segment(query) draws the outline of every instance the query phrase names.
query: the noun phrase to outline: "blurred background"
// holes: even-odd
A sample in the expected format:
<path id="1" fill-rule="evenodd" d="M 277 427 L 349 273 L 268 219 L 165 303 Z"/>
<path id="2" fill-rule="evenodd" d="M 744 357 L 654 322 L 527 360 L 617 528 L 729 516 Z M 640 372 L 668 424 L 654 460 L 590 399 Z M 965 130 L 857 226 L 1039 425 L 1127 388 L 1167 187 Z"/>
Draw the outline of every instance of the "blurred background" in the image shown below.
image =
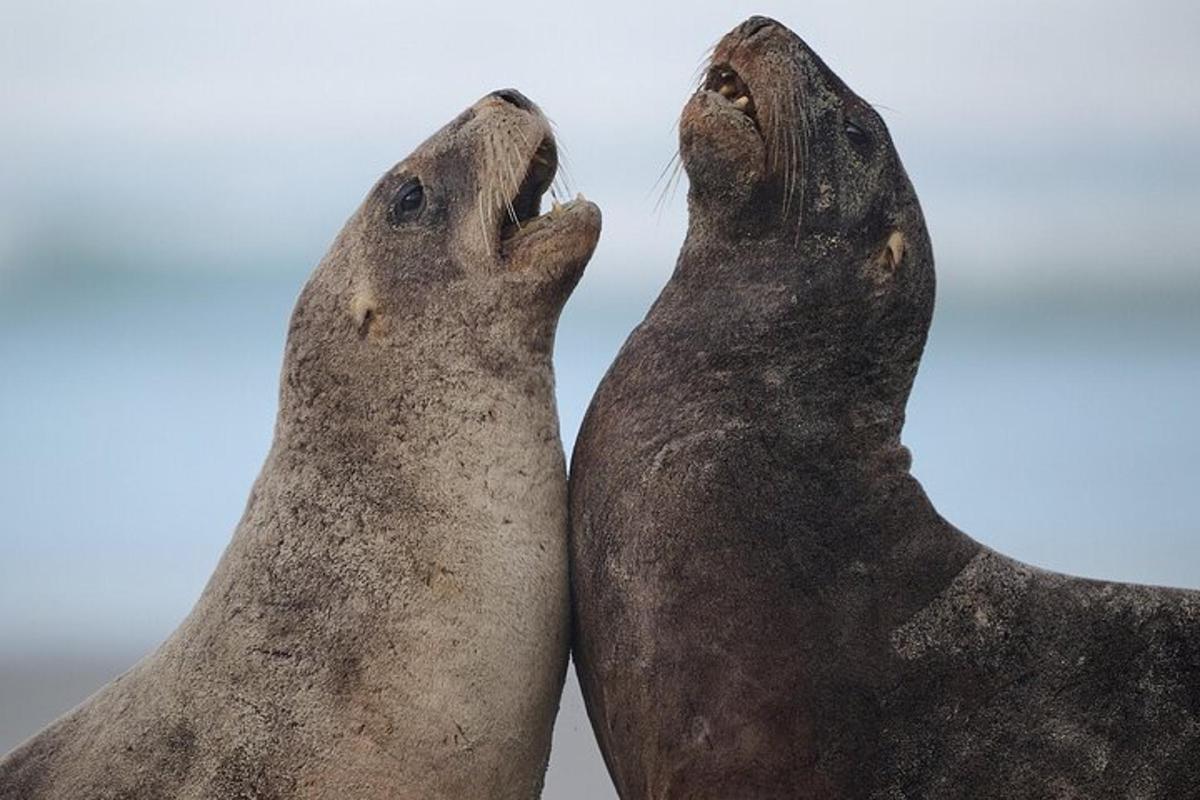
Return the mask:
<path id="1" fill-rule="evenodd" d="M 662 199 L 658 178 L 675 150 L 674 123 L 708 47 L 746 15 L 766 12 L 797 30 L 858 93 L 881 108 L 922 200 L 938 254 L 940 303 L 905 430 L 917 473 L 945 516 L 985 543 L 1040 566 L 1103 578 L 1200 587 L 1200 426 L 1195 415 L 1200 383 L 1200 131 L 1200 5 L 1182 0 L 979 4 L 924 0 L 903 3 L 789 2 L 534 3 L 213 2 L 185 4 L 6 0 L 0 36 L 0 590 L 0 753 L 11 748 L 153 648 L 187 613 L 229 538 L 270 440 L 284 333 L 292 302 L 311 268 L 378 175 L 480 94 L 514 85 L 542 104 L 558 125 L 572 185 L 604 208 L 606 234 L 562 321 L 556 352 L 562 432 L 568 451 L 594 386 L 669 274 L 684 231 L 686 183 Z M 564 699 L 545 795 L 551 798 L 613 798 L 572 677 Z"/>

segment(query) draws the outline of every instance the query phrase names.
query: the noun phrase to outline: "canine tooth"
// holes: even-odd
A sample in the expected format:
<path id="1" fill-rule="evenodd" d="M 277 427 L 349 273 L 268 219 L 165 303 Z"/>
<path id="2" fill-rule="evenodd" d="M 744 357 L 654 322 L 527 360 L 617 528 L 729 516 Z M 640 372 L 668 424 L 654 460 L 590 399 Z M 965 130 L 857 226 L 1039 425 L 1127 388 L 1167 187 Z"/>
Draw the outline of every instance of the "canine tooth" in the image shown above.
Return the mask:
<path id="1" fill-rule="evenodd" d="M 551 212 L 549 213 L 554 214 L 560 212 L 562 209 L 562 204 L 556 200 L 553 200 L 552 203 Z"/>
<path id="2" fill-rule="evenodd" d="M 577 195 L 576 200 L 580 202 L 584 202 L 585 198 L 581 191 Z"/>
<path id="3" fill-rule="evenodd" d="M 749 96 L 743 95 L 733 102 L 733 105 L 740 110 L 745 110 L 748 106 L 750 101 Z"/>
<path id="4" fill-rule="evenodd" d="M 731 98 L 736 95 L 737 89 L 735 83 L 724 83 L 719 89 L 719 93 L 726 98 Z"/>

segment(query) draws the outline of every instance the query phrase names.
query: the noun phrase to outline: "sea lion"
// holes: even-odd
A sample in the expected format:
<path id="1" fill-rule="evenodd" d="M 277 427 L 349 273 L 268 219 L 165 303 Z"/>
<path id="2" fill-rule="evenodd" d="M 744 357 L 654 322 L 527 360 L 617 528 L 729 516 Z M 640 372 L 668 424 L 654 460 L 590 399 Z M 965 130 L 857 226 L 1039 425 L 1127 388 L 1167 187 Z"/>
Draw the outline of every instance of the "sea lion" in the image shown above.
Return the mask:
<path id="1" fill-rule="evenodd" d="M 551 353 L 558 314 L 595 247 L 601 223 L 597 206 L 579 199 L 538 217 L 540 201 L 557 171 L 556 143 L 546 119 L 534 104 L 514 90 L 484 96 L 383 176 L 351 217 L 299 296 L 287 337 L 274 442 L 231 542 L 192 613 L 156 652 L 0 762 L 0 797 L 6 800 L 124 798 L 534 798 L 540 793 L 569 649 L 569 603 L 566 552 L 566 475 L 555 408 Z"/>
<path id="2" fill-rule="evenodd" d="M 672 277 L 607 374 L 593 399 L 574 450 L 569 488 L 575 662 L 596 734 L 621 798 L 669 798 L 1191 798 L 1200 797 L 1200 593 L 1072 578 L 1021 564 L 980 545 L 940 517 L 913 476 L 900 437 L 906 403 L 929 327 L 934 297 L 933 257 L 920 206 L 883 123 L 795 34 L 770 19 L 755 16 L 717 45 L 701 88 L 686 105 L 680 123 L 681 156 L 690 180 L 688 233 Z"/>

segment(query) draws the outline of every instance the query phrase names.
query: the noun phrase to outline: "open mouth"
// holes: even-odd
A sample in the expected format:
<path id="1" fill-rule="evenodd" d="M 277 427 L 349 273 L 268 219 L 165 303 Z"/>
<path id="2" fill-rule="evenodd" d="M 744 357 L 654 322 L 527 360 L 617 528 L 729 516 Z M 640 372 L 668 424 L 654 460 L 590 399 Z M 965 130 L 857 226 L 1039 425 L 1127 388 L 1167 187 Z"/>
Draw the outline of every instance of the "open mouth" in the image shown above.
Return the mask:
<path id="1" fill-rule="evenodd" d="M 703 89 L 717 93 L 757 124 L 757 118 L 755 105 L 753 97 L 748 86 L 731 66 L 727 64 L 715 64 L 709 69 Z"/>
<path id="2" fill-rule="evenodd" d="M 531 158 L 522 181 L 515 196 L 510 199 L 501 216 L 499 239 L 502 247 L 523 228 L 541 215 L 541 200 L 551 185 L 556 174 L 558 165 L 557 147 L 553 137 L 547 135 L 540 143 Z"/>

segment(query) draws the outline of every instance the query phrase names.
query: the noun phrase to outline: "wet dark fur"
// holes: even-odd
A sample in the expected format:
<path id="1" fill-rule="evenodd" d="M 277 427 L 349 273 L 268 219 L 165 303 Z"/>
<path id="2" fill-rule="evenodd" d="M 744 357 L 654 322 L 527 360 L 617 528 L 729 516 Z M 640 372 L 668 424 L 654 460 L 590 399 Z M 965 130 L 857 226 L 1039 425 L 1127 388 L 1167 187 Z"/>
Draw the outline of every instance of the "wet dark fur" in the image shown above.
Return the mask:
<path id="1" fill-rule="evenodd" d="M 991 552 L 941 519 L 909 471 L 910 459 L 900 440 L 904 409 L 928 328 L 934 293 L 932 254 L 919 205 L 882 122 L 790 30 L 754 17 L 721 41 L 712 62 L 731 64 L 749 85 L 759 112 L 756 130 L 730 114 L 714 94 L 701 92 L 688 103 L 681 125 L 681 152 L 691 180 L 689 232 L 671 282 L 626 344 L 596 393 L 575 446 L 570 487 L 575 658 L 590 716 L 622 798 L 1171 798 L 1200 796 L 1200 593 L 1084 580 L 1038 570 Z M 879 258 L 892 231 L 902 231 L 908 247 L 893 270 Z M 846 118 L 871 133 L 872 147 L 858 149 L 843 133 Z"/>

